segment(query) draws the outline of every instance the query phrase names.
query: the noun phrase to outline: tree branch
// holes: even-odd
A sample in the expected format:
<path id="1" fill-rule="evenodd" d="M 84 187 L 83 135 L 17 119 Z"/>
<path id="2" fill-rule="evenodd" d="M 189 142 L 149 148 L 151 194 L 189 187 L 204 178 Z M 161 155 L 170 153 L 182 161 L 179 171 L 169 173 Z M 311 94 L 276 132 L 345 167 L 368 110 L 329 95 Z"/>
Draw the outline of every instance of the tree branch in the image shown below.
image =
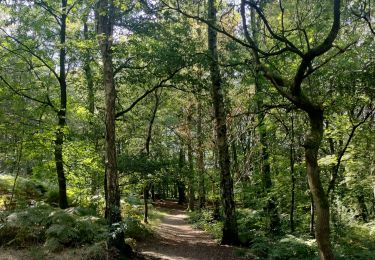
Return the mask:
<path id="1" fill-rule="evenodd" d="M 337 162 L 333 169 L 334 169 L 331 179 L 328 187 L 327 194 L 328 196 L 331 191 L 333 191 L 338 176 L 339 170 L 342 160 L 343 157 L 348 148 L 350 143 L 354 136 L 355 132 L 361 125 L 365 123 L 370 116 L 374 114 L 375 108 L 374 108 L 369 112 L 368 112 L 363 120 L 353 126 L 350 133 L 348 138 L 343 148 L 340 152 L 338 156 Z"/>
<path id="2" fill-rule="evenodd" d="M 47 101 L 40 100 L 36 98 L 34 98 L 24 93 L 23 93 L 12 86 L 10 84 L 4 77 L 0 75 L 0 78 L 9 89 L 18 95 L 26 98 L 39 103 L 42 104 L 46 105 L 52 108 L 53 108 L 54 111 L 57 111 L 53 105 L 49 98 L 47 98 Z"/>
<path id="3" fill-rule="evenodd" d="M 132 109 L 142 100 L 148 95 L 157 89 L 164 86 L 164 84 L 175 76 L 178 72 L 184 68 L 185 67 L 181 67 L 173 72 L 166 78 L 162 80 L 157 84 L 150 89 L 148 90 L 134 101 L 129 107 L 124 110 L 120 112 L 117 112 L 115 118 L 116 116 L 116 119 L 120 117 L 128 112 Z"/>

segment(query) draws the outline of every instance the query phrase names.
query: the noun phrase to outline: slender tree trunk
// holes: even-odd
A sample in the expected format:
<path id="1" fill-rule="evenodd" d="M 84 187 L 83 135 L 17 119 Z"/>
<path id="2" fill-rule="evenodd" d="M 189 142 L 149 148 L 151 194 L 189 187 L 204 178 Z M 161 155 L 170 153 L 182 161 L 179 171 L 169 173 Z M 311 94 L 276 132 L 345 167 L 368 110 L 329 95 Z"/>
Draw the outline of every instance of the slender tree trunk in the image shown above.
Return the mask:
<path id="1" fill-rule="evenodd" d="M 294 141 L 294 120 L 293 115 L 292 113 L 291 122 L 291 133 L 290 139 L 291 137 L 290 148 L 290 160 L 291 176 L 291 180 L 292 184 L 291 189 L 291 197 L 290 216 L 290 225 L 291 233 L 294 233 L 295 229 L 294 220 L 295 198 L 295 188 L 296 180 L 294 166 L 295 160 Z"/>
<path id="2" fill-rule="evenodd" d="M 310 225 L 309 230 L 310 228 L 310 233 L 311 237 L 315 238 L 315 206 L 313 197 L 311 193 L 310 194 Z"/>
<path id="3" fill-rule="evenodd" d="M 235 210 L 233 187 L 233 180 L 230 171 L 230 159 L 227 136 L 226 113 L 224 105 L 224 101 L 220 71 L 218 63 L 217 42 L 217 32 L 212 28 L 208 26 L 208 49 L 210 57 L 210 70 L 212 86 L 212 91 L 211 91 L 213 103 L 216 134 L 216 139 L 218 150 L 220 170 L 221 186 L 221 196 L 224 213 L 223 234 L 221 242 L 223 244 L 238 244 L 238 231 Z M 211 24 L 216 24 L 216 13 L 215 0 L 208 0 L 208 19 Z"/>
<path id="4" fill-rule="evenodd" d="M 320 170 L 318 164 L 318 153 L 323 135 L 323 112 L 321 109 L 317 109 L 309 112 L 310 131 L 306 134 L 305 143 L 305 156 L 307 167 L 307 176 L 310 189 L 316 208 L 316 223 L 315 234 L 319 249 L 319 254 L 321 259 L 334 259 L 330 241 L 330 215 L 328 199 L 323 188 L 320 178 Z"/>
<path id="5" fill-rule="evenodd" d="M 198 113 L 197 124 L 198 146 L 198 153 L 197 164 L 199 179 L 198 185 L 199 189 L 199 208 L 201 209 L 205 208 L 206 204 L 206 197 L 205 178 L 204 159 L 204 155 L 203 140 L 204 138 L 202 130 L 202 102 L 198 97 Z"/>
<path id="6" fill-rule="evenodd" d="M 195 177 L 193 157 L 193 153 L 191 141 L 192 141 L 190 137 L 189 139 L 188 148 L 188 157 L 189 171 L 188 194 L 188 210 L 193 211 L 195 210 L 195 195 L 194 182 Z"/>
<path id="7" fill-rule="evenodd" d="M 66 59 L 66 49 L 65 45 L 66 39 L 66 22 L 67 16 L 66 12 L 67 6 L 67 0 L 61 0 L 61 8 L 62 12 L 60 22 L 60 45 L 59 62 L 60 70 L 59 74 L 60 96 L 60 106 L 59 110 L 57 114 L 58 118 L 58 122 L 57 129 L 55 133 L 55 151 L 54 151 L 56 170 L 58 179 L 59 193 L 59 207 L 63 209 L 68 207 L 67 195 L 66 190 L 66 181 L 64 169 L 63 155 L 64 133 L 64 129 L 66 125 L 67 92 L 66 73 L 65 67 Z"/>
<path id="8" fill-rule="evenodd" d="M 14 179 L 13 187 L 12 188 L 11 195 L 9 203 L 10 209 L 12 209 L 13 205 L 13 199 L 15 194 L 15 190 L 20 171 L 20 167 L 23 151 L 23 140 L 21 140 L 19 149 L 18 153 L 18 157 L 16 163 L 16 175 Z M 23 133 L 24 135 L 24 132 Z"/>
<path id="9" fill-rule="evenodd" d="M 88 93 L 87 98 L 87 99 L 88 110 L 93 118 L 95 110 L 94 87 L 94 83 L 92 74 L 91 63 L 91 57 L 90 50 L 86 50 L 85 54 L 84 55 L 84 60 L 83 69 L 84 69 Z M 95 195 L 97 191 L 98 185 L 98 177 L 96 172 L 92 172 L 91 177 L 91 195 Z M 83 30 L 84 40 L 87 41 L 89 40 L 89 34 L 87 22 L 87 15 L 83 20 Z M 93 139 L 94 137 L 95 150 L 97 150 L 98 145 L 98 141 L 96 136 L 92 136 Z M 91 127 L 91 131 L 92 133 L 93 126 L 91 120 L 90 122 Z"/>
<path id="10" fill-rule="evenodd" d="M 182 179 L 182 174 L 184 169 L 185 159 L 185 154 L 181 143 L 181 147 L 179 151 L 179 157 L 178 166 L 180 173 L 180 177 L 176 180 L 178 191 L 178 204 L 181 205 L 185 203 L 186 201 L 185 188 L 185 184 L 183 180 Z"/>
<path id="11" fill-rule="evenodd" d="M 155 103 L 150 120 L 148 128 L 146 140 L 145 145 L 146 156 L 149 157 L 150 155 L 150 145 L 152 137 L 152 132 L 153 126 L 156 116 L 159 104 L 159 97 L 157 92 L 155 92 Z M 144 188 L 144 223 L 148 223 L 148 207 L 149 191 L 152 186 L 152 184 L 147 181 Z"/>
<path id="12" fill-rule="evenodd" d="M 149 185 L 146 184 L 144 187 L 143 191 L 144 201 L 144 223 L 148 224 L 148 207 L 149 191 Z"/>
<path id="13" fill-rule="evenodd" d="M 110 231 L 115 235 L 110 235 L 108 239 L 108 249 L 117 251 L 123 256 L 132 256 L 132 248 L 124 242 L 124 233 L 115 231 L 113 224 L 121 222 L 120 193 L 118 182 L 117 159 L 116 153 L 115 122 L 115 104 L 116 94 L 112 58 L 112 45 L 113 29 L 114 7 L 112 1 L 103 0 L 98 3 L 99 10 L 98 11 L 98 29 L 100 34 L 99 43 L 102 57 L 103 69 L 103 81 L 105 92 L 105 107 L 106 111 L 105 122 L 106 129 L 105 142 L 106 168 L 106 183 L 107 187 L 106 212 L 106 217 L 107 221 L 110 226 Z"/>

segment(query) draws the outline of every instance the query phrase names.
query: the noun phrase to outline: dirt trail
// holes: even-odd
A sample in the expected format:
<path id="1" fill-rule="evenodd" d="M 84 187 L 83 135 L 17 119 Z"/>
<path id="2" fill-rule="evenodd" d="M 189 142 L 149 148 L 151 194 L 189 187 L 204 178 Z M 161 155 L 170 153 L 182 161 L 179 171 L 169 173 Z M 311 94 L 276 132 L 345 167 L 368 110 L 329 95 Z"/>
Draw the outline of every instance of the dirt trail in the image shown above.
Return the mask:
<path id="1" fill-rule="evenodd" d="M 236 256 L 233 247 L 218 245 L 206 232 L 194 229 L 186 221 L 187 216 L 182 208 L 177 206 L 175 201 L 166 201 L 155 205 L 161 210 L 162 210 L 168 214 L 162 219 L 160 225 L 155 229 L 156 233 L 154 238 L 139 244 L 139 250 L 142 255 L 151 257 L 156 259 L 175 260 L 224 260 L 241 259 L 240 257 Z"/>

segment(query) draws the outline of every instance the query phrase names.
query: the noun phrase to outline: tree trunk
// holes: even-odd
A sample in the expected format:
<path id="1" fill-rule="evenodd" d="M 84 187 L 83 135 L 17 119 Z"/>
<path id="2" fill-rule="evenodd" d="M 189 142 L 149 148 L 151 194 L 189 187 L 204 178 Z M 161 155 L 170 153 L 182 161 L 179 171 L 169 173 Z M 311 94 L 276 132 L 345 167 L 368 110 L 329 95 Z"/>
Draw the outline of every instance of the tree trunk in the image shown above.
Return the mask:
<path id="1" fill-rule="evenodd" d="M 93 118 L 95 110 L 94 87 L 94 83 L 92 74 L 91 63 L 91 57 L 90 50 L 86 50 L 85 54 L 84 55 L 84 60 L 83 69 L 84 69 L 88 93 L 87 98 L 87 99 L 88 110 Z M 97 191 L 98 185 L 98 176 L 96 172 L 92 172 L 91 177 L 91 195 L 95 195 Z M 83 26 L 84 26 L 83 30 L 84 40 L 87 41 L 89 40 L 89 34 L 87 22 L 87 15 L 83 20 Z M 95 149 L 97 150 L 98 145 L 98 141 L 96 136 L 92 135 L 91 137 L 94 139 Z M 92 122 L 90 119 L 91 132 L 92 132 L 93 126 Z"/>
<path id="2" fill-rule="evenodd" d="M 105 141 L 106 171 L 107 198 L 106 201 L 106 218 L 110 228 L 110 232 L 114 235 L 110 235 L 108 239 L 108 248 L 117 252 L 124 256 L 129 256 L 133 255 L 131 247 L 124 242 L 124 233 L 121 231 L 119 232 L 115 230 L 114 224 L 121 222 L 120 194 L 119 190 L 116 151 L 115 126 L 115 104 L 116 94 L 114 77 L 112 59 L 112 49 L 113 25 L 114 7 L 112 1 L 103 0 L 98 3 L 99 10 L 98 11 L 98 29 L 100 34 L 104 34 L 99 39 L 99 43 L 102 57 L 103 69 L 103 81 L 105 92 L 105 112 L 106 110 L 105 123 L 106 128 Z"/>
<path id="3" fill-rule="evenodd" d="M 59 193 L 59 207 L 63 209 L 68 207 L 67 195 L 66 190 L 66 181 L 64 169 L 63 155 L 64 133 L 64 129 L 66 125 L 67 92 L 66 73 L 65 67 L 66 59 L 66 51 L 65 47 L 66 35 L 66 22 L 67 16 L 66 12 L 67 4 L 67 0 L 61 0 L 61 8 L 62 12 L 60 22 L 61 20 L 60 29 L 60 44 L 61 44 L 59 56 L 59 64 L 60 70 L 59 74 L 60 96 L 60 106 L 59 110 L 57 114 L 58 118 L 58 122 L 57 129 L 55 135 L 55 151 L 54 151 L 56 170 L 58 179 Z"/>
<path id="4" fill-rule="evenodd" d="M 151 199 L 154 203 L 155 201 L 155 184 L 153 184 L 155 183 L 151 184 Z"/>
<path id="5" fill-rule="evenodd" d="M 199 182 L 198 180 L 199 200 L 199 208 L 201 209 L 205 208 L 206 200 L 205 178 L 204 155 L 203 140 L 204 138 L 202 130 L 202 102 L 198 97 L 198 113 L 197 124 L 198 146 L 198 155 L 197 162 L 198 174 Z"/>
<path id="6" fill-rule="evenodd" d="M 294 167 L 295 159 L 294 140 L 294 120 L 293 115 L 292 113 L 291 122 L 291 133 L 290 139 L 291 137 L 290 148 L 290 158 L 291 178 L 291 183 L 292 181 L 291 190 L 291 196 L 290 215 L 290 225 L 291 233 L 294 233 L 295 229 L 294 220 L 295 198 L 295 188 L 296 180 Z"/>
<path id="7" fill-rule="evenodd" d="M 195 202 L 194 204 L 195 198 L 194 180 L 195 178 L 194 170 L 193 153 L 191 141 L 192 141 L 190 137 L 188 147 L 188 159 L 189 167 L 188 194 L 188 210 L 193 211 L 194 211 L 195 207 Z"/>
<path id="8" fill-rule="evenodd" d="M 155 103 L 149 123 L 146 140 L 145 143 L 145 148 L 146 156 L 149 157 L 150 155 L 150 145 L 152 137 L 152 132 L 153 126 L 156 116 L 159 104 L 159 97 L 157 91 L 155 93 Z M 149 191 L 152 186 L 152 184 L 150 183 L 146 183 L 143 191 L 144 193 L 144 223 L 148 223 L 148 207 Z"/>
<path id="9" fill-rule="evenodd" d="M 227 137 L 226 114 L 224 102 L 220 71 L 218 63 L 217 42 L 217 32 L 212 28 L 208 26 L 208 49 L 210 57 L 210 70 L 212 86 L 212 90 L 211 92 L 212 96 L 215 122 L 216 138 L 219 158 L 221 185 L 221 196 L 224 213 L 223 234 L 221 242 L 223 244 L 238 244 L 238 233 L 235 209 L 233 186 L 233 180 L 230 171 L 230 158 Z M 208 0 L 208 19 L 211 24 L 216 24 L 216 13 L 215 0 Z"/>
<path id="10" fill-rule="evenodd" d="M 330 216 L 328 200 L 320 180 L 320 169 L 318 165 L 318 153 L 323 135 L 323 111 L 320 109 L 316 109 L 308 112 L 310 127 L 310 131 L 306 134 L 304 148 L 305 146 L 305 156 L 307 167 L 307 173 L 308 181 L 316 209 L 316 221 L 315 234 L 319 249 L 319 254 L 321 259 L 334 259 L 329 236 L 330 236 Z"/>
<path id="11" fill-rule="evenodd" d="M 178 204 L 181 205 L 185 203 L 186 201 L 185 190 L 185 186 L 183 182 L 179 180 L 177 182 L 178 198 Z"/>
<path id="12" fill-rule="evenodd" d="M 358 196 L 357 194 L 357 199 L 359 207 L 359 214 L 363 222 L 368 222 L 368 210 L 365 201 L 365 197 L 363 192 L 362 190 Z"/>
<path id="13" fill-rule="evenodd" d="M 312 194 L 310 192 L 310 224 L 309 229 L 311 237 L 315 238 L 315 206 Z"/>
<path id="14" fill-rule="evenodd" d="M 149 191 L 149 185 L 146 184 L 144 187 L 143 191 L 144 201 L 144 223 L 148 224 L 148 207 Z"/>

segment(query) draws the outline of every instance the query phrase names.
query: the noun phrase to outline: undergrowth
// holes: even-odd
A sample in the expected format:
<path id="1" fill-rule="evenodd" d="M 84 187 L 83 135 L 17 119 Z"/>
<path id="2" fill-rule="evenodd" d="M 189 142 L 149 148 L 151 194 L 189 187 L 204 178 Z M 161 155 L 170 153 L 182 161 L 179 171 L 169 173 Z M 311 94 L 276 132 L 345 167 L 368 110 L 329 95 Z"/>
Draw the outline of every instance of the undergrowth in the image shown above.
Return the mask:
<path id="1" fill-rule="evenodd" d="M 316 240 L 307 235 L 298 233 L 294 234 L 288 234 L 276 236 L 272 236 L 265 231 L 265 224 L 262 216 L 262 212 L 249 209 L 240 209 L 236 211 L 240 242 L 245 251 L 241 253 L 250 259 L 271 259 L 275 260 L 290 259 L 319 259 Z M 336 259 L 363 259 L 361 260 L 375 259 L 375 221 L 365 224 L 361 223 L 349 222 L 338 229 L 332 232 L 332 242 Z M 214 220 L 212 210 L 203 210 L 189 213 L 189 222 L 195 227 L 207 231 L 215 238 L 220 239 L 222 235 L 221 231 L 222 225 L 221 221 Z"/>

